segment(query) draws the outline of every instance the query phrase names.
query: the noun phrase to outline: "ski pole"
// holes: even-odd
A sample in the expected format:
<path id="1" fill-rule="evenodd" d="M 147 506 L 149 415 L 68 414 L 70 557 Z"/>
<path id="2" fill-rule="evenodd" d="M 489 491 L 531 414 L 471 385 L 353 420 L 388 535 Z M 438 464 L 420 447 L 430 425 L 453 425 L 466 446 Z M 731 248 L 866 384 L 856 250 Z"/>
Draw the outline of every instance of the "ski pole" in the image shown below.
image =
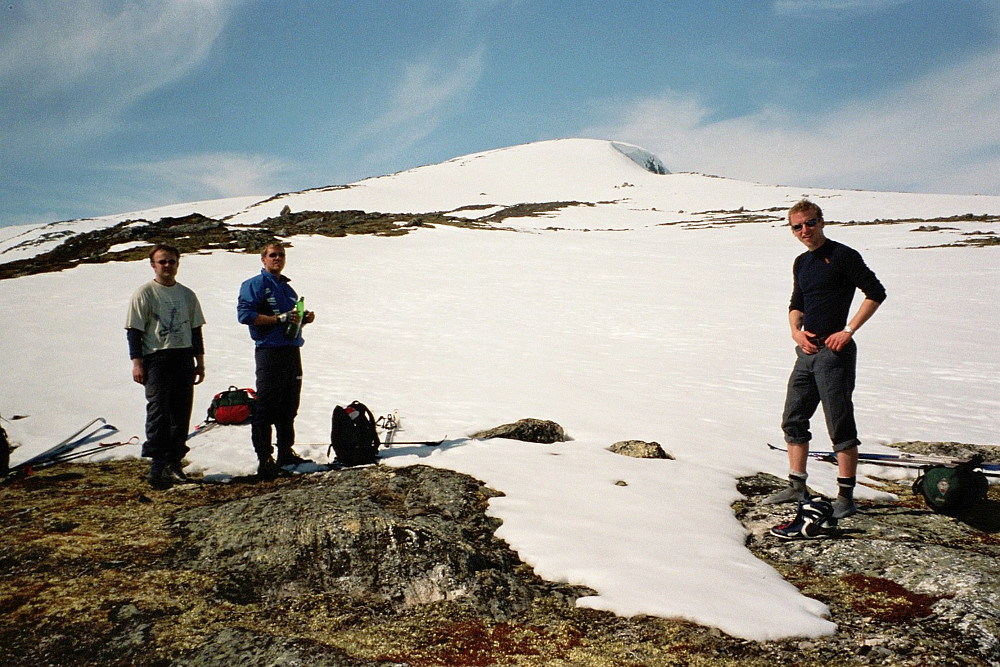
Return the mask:
<path id="1" fill-rule="evenodd" d="M 419 445 L 434 446 L 438 446 L 444 443 L 447 438 L 435 441 L 397 441 L 390 443 L 393 445 Z"/>

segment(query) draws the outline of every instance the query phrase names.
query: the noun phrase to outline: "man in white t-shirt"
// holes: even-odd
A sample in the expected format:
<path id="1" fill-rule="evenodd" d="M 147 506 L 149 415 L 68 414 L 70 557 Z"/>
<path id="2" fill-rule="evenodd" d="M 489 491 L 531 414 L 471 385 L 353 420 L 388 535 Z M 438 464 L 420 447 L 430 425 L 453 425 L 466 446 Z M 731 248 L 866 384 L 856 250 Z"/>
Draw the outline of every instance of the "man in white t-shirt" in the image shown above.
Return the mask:
<path id="1" fill-rule="evenodd" d="M 146 439 L 142 448 L 142 456 L 153 459 L 148 479 L 155 488 L 166 488 L 173 484 L 190 481 L 182 470 L 182 460 L 188 449 L 186 444 L 193 402 L 193 386 L 203 381 L 205 375 L 203 338 L 201 328 L 205 322 L 199 302 L 194 292 L 176 281 L 180 253 L 176 248 L 165 244 L 157 244 L 150 253 L 150 263 L 155 275 L 154 280 L 142 286 L 133 294 L 127 315 L 126 326 L 133 381 L 144 385 L 147 402 Z"/>

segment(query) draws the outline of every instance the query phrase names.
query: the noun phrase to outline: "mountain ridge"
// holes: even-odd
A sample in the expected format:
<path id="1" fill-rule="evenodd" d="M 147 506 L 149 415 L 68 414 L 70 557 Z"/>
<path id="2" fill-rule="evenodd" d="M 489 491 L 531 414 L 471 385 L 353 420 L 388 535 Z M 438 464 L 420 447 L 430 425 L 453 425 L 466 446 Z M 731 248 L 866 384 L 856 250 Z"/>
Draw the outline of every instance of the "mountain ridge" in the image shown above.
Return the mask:
<path id="1" fill-rule="evenodd" d="M 753 211 L 765 213 L 768 220 L 782 219 L 774 213 L 807 196 L 824 207 L 828 221 L 927 220 L 954 216 L 1000 215 L 1000 197 L 823 189 L 761 184 L 690 172 L 652 173 L 615 147 L 620 141 L 572 138 L 534 142 L 455 157 L 447 161 L 341 185 L 333 185 L 265 196 L 249 196 L 173 204 L 104 216 L 0 229 L 0 263 L 27 258 L 55 247 L 67 237 L 132 221 L 153 221 L 196 214 L 231 225 L 252 226 L 280 216 L 286 206 L 291 212 L 360 210 L 368 213 L 445 214 L 475 220 L 519 204 L 574 201 L 587 204 L 589 209 L 549 214 L 556 222 L 522 221 L 515 228 L 536 230 L 550 227 L 569 229 L 631 228 L 692 221 L 717 222 L 717 211 Z"/>

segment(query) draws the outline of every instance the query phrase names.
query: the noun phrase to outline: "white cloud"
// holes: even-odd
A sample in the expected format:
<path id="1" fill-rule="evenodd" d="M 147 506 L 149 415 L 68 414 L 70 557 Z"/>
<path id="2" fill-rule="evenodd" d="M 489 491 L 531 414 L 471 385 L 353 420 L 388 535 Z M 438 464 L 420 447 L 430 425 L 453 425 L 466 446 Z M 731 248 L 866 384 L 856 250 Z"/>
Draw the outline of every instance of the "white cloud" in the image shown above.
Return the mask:
<path id="1" fill-rule="evenodd" d="M 151 202 L 172 203 L 202 199 L 252 195 L 273 194 L 273 185 L 279 175 L 291 170 L 292 166 L 282 160 L 258 155 L 248 155 L 233 153 L 206 153 L 159 161 L 112 166 L 107 169 L 122 173 L 121 192 L 146 207 Z"/>
<path id="2" fill-rule="evenodd" d="M 860 100 L 811 115 L 800 115 L 776 105 L 751 115 L 714 122 L 708 121 L 714 111 L 699 99 L 671 94 L 633 102 L 625 112 L 598 127 L 590 128 L 585 134 L 633 142 L 657 153 L 671 171 L 697 171 L 773 184 L 801 184 L 819 187 L 908 190 L 943 193 L 1000 194 L 1000 70 L 1000 52 L 985 54 L 872 99 Z"/>
<path id="3" fill-rule="evenodd" d="M 0 31 L 0 89 L 5 90 L 0 110 L 3 137 L 10 148 L 37 150 L 60 148 L 114 130 L 123 112 L 147 94 L 180 78 L 205 59 L 237 0 L 152 0 L 124 3 L 95 0 L 39 1 L 22 3 L 5 11 L 7 23 Z"/>

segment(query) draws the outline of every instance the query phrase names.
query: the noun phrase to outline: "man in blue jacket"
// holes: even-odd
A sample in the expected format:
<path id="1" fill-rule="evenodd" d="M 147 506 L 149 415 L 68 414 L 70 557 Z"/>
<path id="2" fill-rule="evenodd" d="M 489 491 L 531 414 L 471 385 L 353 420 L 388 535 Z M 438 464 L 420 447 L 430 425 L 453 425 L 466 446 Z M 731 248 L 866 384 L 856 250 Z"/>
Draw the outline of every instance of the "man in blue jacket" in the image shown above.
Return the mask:
<path id="1" fill-rule="evenodd" d="M 283 274 L 286 256 L 285 248 L 279 242 L 271 242 L 264 247 L 261 254 L 263 267 L 260 274 L 243 282 L 240 289 L 237 309 L 239 322 L 248 326 L 251 338 L 255 341 L 256 385 L 256 400 L 252 420 L 252 442 L 259 461 L 258 475 L 263 478 L 273 478 L 281 474 L 281 467 L 305 462 L 293 450 L 295 438 L 294 423 L 300 400 L 302 369 L 300 350 L 303 342 L 296 305 L 298 297 Z M 313 312 L 305 311 L 302 324 L 311 323 L 315 317 Z M 277 460 L 273 457 L 272 424 L 274 428 L 277 448 Z"/>

